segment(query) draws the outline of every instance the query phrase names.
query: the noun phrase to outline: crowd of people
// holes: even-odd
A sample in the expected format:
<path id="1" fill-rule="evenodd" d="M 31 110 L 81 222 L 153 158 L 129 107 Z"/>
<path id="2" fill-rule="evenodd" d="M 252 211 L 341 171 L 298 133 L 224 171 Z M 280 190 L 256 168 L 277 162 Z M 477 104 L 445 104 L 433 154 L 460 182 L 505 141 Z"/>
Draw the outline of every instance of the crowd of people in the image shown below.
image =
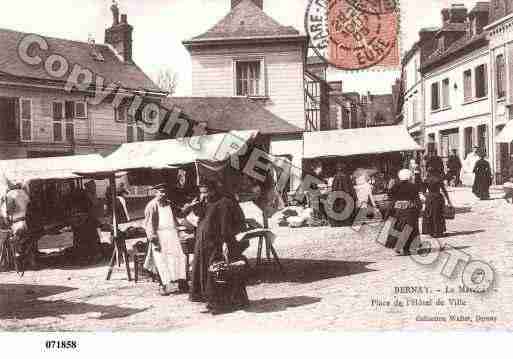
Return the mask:
<path id="1" fill-rule="evenodd" d="M 205 180 L 197 187 L 199 191 L 195 199 L 184 204 L 178 202 L 170 192 L 167 183 L 154 186 L 155 197 L 147 204 L 144 213 L 144 230 L 148 239 L 148 248 L 144 268 L 158 276 L 161 284 L 159 290 L 161 295 L 188 293 L 191 301 L 206 303 L 206 310 L 213 314 L 249 305 L 244 275 L 232 275 L 229 280 L 219 280 L 220 270 L 231 263 L 242 263 L 241 267 L 247 267 L 247 259 L 242 255 L 247 245 L 236 240 L 236 235 L 246 230 L 246 223 L 244 214 L 235 195 L 226 190 L 220 181 Z M 308 190 L 307 203 L 313 210 L 313 216 L 322 219 L 334 227 L 352 225 L 356 216 L 364 209 L 369 215 L 381 212 L 383 219 L 394 218 L 393 232 L 402 231 L 407 226 L 411 229 L 408 240 L 402 247 L 397 246 L 397 237 L 390 235 L 386 245 L 405 255 L 410 254 L 410 245 L 418 235 L 429 235 L 436 238 L 444 236 L 447 229 L 446 219 L 454 207 L 446 188 L 446 183 L 458 186 L 462 184 L 461 175 L 471 162 L 474 177 L 473 192 L 481 201 L 490 197 L 489 189 L 492 182 L 491 169 L 483 151 L 476 147 L 463 164 L 454 150 L 448 159 L 446 172 L 443 160 L 432 151 L 421 166 L 412 158 L 403 169 L 391 168 L 383 188 L 389 199 L 389 205 L 386 211 L 379 211 L 374 191 L 377 185 L 370 179 L 380 174 L 369 170 L 350 172 L 346 163 L 340 161 L 336 163 L 334 175 L 326 180 L 321 162 L 315 163 L 311 173 L 320 180 Z M 101 253 L 100 230 L 101 222 L 97 219 L 106 213 L 116 216 L 117 224 L 130 222 L 131 218 L 126 198 L 128 192 L 122 183 L 114 197 L 107 196 L 105 212 L 100 209 L 94 180 L 72 192 L 73 208 L 82 214 L 77 222 L 72 224 L 74 239 L 74 253 L 94 260 Z M 185 222 L 194 227 L 194 253 L 190 285 L 186 259 L 180 237 L 179 229 Z M 326 202 L 320 198 L 325 191 L 343 192 L 347 196 L 337 197 L 329 212 L 324 206 Z M 349 205 L 351 214 L 343 217 L 333 217 L 329 213 L 343 213 Z"/>

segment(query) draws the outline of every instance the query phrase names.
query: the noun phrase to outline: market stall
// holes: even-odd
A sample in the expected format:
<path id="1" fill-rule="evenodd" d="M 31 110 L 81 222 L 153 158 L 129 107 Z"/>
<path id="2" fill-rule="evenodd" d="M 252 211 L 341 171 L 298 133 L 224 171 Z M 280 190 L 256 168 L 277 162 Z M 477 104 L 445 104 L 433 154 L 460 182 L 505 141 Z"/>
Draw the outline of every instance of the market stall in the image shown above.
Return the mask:
<path id="1" fill-rule="evenodd" d="M 373 192 L 380 200 L 380 195 L 385 192 L 388 181 L 393 178 L 404 163 L 404 153 L 414 151 L 422 150 L 421 146 L 417 144 L 409 134 L 404 126 L 390 126 L 311 132 L 304 133 L 304 167 L 308 168 L 313 161 L 320 161 L 325 169 L 324 174 L 326 178 L 333 176 L 336 162 L 342 160 L 347 167 L 348 173 L 352 174 L 355 180 L 364 175 L 368 177 L 373 187 Z"/>
<path id="2" fill-rule="evenodd" d="M 30 232 L 33 239 L 31 252 L 34 263 L 36 253 L 38 249 L 38 243 L 42 240 L 49 243 L 55 243 L 55 247 L 64 247 L 76 244 L 72 227 L 76 218 L 82 215 L 80 206 L 73 200 L 74 194 L 80 191 L 84 191 L 84 184 L 83 179 L 75 173 L 86 168 L 101 165 L 103 158 L 95 154 L 60 157 L 19 159 L 7 160 L 0 161 L 0 187 L 0 195 L 7 199 L 12 189 L 21 186 L 28 196 L 30 204 L 30 213 L 20 213 L 21 220 L 28 216 L 33 219 L 30 224 Z M 4 224 L 8 234 L 11 229 L 12 217 L 6 213 L 7 217 Z"/>
<path id="3" fill-rule="evenodd" d="M 144 173 L 144 176 L 138 176 L 140 180 L 146 180 L 146 184 L 157 182 L 169 183 L 170 188 L 176 189 L 177 171 L 181 169 L 189 168 L 192 164 L 197 176 L 199 171 L 216 173 L 222 171 L 225 183 L 235 193 L 240 190 L 243 183 L 241 179 L 241 172 L 250 152 L 249 148 L 257 143 L 258 131 L 234 131 L 230 132 L 180 139 L 130 143 L 124 144 L 109 156 L 105 158 L 101 165 L 78 171 L 77 174 L 84 177 L 98 179 L 109 179 L 111 191 L 110 195 L 114 200 L 116 193 L 116 183 L 113 176 L 122 171 L 129 174 Z M 112 215 L 113 221 L 113 235 L 115 247 L 110 263 L 107 275 L 107 281 L 111 278 L 116 258 L 125 263 L 129 281 L 130 277 L 129 261 L 126 246 L 120 235 L 115 210 Z"/>

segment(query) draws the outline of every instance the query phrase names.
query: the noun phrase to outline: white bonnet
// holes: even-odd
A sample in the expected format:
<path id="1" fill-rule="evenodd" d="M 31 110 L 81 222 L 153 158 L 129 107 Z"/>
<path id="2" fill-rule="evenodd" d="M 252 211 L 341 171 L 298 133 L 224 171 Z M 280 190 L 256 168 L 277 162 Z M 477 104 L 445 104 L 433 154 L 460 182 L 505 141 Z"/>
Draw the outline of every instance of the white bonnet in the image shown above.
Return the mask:
<path id="1" fill-rule="evenodd" d="M 399 180 L 404 181 L 409 180 L 412 176 L 412 174 L 410 170 L 408 169 L 401 169 L 398 173 Z"/>

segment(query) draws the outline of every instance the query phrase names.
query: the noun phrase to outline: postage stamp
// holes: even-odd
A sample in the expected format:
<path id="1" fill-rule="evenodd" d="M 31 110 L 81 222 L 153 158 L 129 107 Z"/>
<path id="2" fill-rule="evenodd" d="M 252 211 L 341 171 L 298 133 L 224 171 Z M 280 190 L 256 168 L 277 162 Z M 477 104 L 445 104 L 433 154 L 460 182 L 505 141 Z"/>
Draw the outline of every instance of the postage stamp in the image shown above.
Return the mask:
<path id="1" fill-rule="evenodd" d="M 344 70 L 361 70 L 379 66 L 383 68 L 398 68 L 400 63 L 399 52 L 399 30 L 400 10 L 398 4 L 395 0 L 331 0 L 327 1 L 313 0 L 309 4 L 305 17 L 305 23 L 306 31 L 310 38 L 312 48 L 316 54 L 335 67 Z"/>

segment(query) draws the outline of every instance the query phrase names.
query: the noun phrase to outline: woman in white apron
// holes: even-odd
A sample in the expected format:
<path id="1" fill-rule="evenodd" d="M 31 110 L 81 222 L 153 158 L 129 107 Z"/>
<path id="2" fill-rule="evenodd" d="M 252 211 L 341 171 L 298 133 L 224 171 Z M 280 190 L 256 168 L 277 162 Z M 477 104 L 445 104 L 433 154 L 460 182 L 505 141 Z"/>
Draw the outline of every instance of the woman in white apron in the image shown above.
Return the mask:
<path id="1" fill-rule="evenodd" d="M 145 228 L 150 244 L 148 254 L 144 266 L 145 269 L 159 274 L 162 283 L 161 294 L 166 295 L 171 294 L 174 283 L 178 283 L 178 292 L 187 292 L 185 255 L 183 253 L 176 228 L 176 221 L 170 204 L 167 198 L 167 191 L 164 185 L 159 185 L 154 187 L 157 192 L 156 197 L 148 203 L 145 212 Z"/>

